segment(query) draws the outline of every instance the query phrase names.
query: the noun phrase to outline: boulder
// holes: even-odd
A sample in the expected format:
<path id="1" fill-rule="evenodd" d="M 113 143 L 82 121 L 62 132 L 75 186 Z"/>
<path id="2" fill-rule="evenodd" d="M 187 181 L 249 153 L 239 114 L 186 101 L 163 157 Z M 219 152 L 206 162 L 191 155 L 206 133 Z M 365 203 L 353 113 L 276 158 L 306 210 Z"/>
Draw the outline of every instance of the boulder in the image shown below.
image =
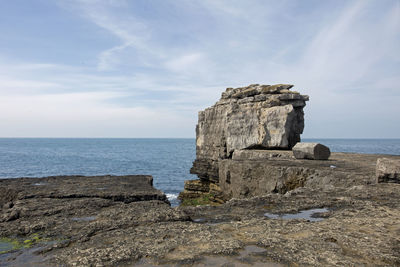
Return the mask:
<path id="1" fill-rule="evenodd" d="M 400 160 L 398 159 L 379 158 L 377 159 L 376 168 L 376 173 L 377 183 L 388 182 L 396 183 L 400 183 Z"/>
<path id="2" fill-rule="evenodd" d="M 330 154 L 330 150 L 328 147 L 318 143 L 297 143 L 292 149 L 294 155 L 296 159 L 303 159 L 322 160 L 326 160 L 329 158 Z"/>

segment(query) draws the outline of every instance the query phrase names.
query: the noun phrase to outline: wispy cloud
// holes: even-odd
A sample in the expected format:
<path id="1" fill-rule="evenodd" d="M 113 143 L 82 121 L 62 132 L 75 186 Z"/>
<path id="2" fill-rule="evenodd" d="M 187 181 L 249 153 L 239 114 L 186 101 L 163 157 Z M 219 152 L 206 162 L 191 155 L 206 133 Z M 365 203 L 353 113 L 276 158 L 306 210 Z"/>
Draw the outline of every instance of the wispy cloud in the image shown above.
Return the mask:
<path id="1" fill-rule="evenodd" d="M 113 13 L 112 11 L 124 9 L 128 4 L 124 1 L 96 1 L 76 0 L 74 5 L 68 7 L 79 12 L 83 16 L 98 26 L 107 31 L 118 39 L 118 44 L 108 49 L 101 52 L 98 57 L 98 69 L 102 71 L 105 70 L 112 70 L 120 62 L 119 58 L 122 51 L 129 49 L 133 49 L 138 50 L 142 53 L 148 53 L 152 54 L 152 50 L 147 46 L 146 41 L 149 35 L 150 30 L 146 26 L 146 25 L 133 17 L 129 16 L 122 16 L 117 13 Z M 60 4 L 66 6 L 64 2 Z"/>
<path id="2" fill-rule="evenodd" d="M 392 20 L 391 15 L 376 19 L 371 20 L 371 15 L 374 11 L 374 6 L 365 1 L 351 2 L 348 7 L 344 9 L 341 15 L 334 19 L 331 23 L 324 25 L 317 35 L 311 40 L 303 54 L 301 59 L 297 64 L 301 66 L 309 80 L 319 81 L 320 86 L 328 86 L 336 85 L 341 87 L 355 83 L 359 83 L 365 80 L 369 81 L 369 75 L 373 70 L 376 63 L 380 60 L 384 60 L 388 52 L 396 54 L 396 51 L 391 49 L 392 44 L 398 42 L 396 39 L 396 31 L 386 31 L 387 23 Z M 350 88 L 342 88 L 346 91 Z"/>
<path id="3" fill-rule="evenodd" d="M 121 1 L 75 0 L 58 2 L 59 7 L 73 18 L 92 26 L 95 30 L 86 25 L 82 34 L 93 40 L 93 57 L 85 60 L 85 64 L 66 64 L 62 56 L 52 61 L 33 61 L 0 52 L 0 94 L 2 101 L 2 112 L 6 112 L 10 129 L 17 129 L 19 120 L 29 125 L 23 116 L 39 123 L 44 127 L 64 121 L 73 128 L 70 135 L 88 135 L 94 122 L 107 128 L 113 127 L 137 137 L 139 132 L 132 133 L 128 125 L 132 124 L 158 130 L 162 124 L 172 133 L 184 132 L 192 136 L 198 110 L 213 104 L 225 87 L 243 86 L 252 83 L 295 83 L 298 90 L 312 97 L 306 109 L 306 136 L 321 136 L 344 137 L 393 136 L 398 128 L 392 124 L 399 111 L 400 55 L 400 5 L 398 1 L 375 2 L 371 1 L 222 1 L 207 0 L 199 1 L 144 1 Z M 367 124 L 370 117 L 388 131 L 384 132 Z M 118 137 L 117 131 L 108 130 L 106 135 Z M 384 108 L 370 109 L 378 103 L 385 103 Z M 338 125 L 338 116 L 342 118 L 344 127 Z M 96 43 L 97 38 L 108 42 Z M 378 122 L 380 116 L 388 119 Z M 147 121 L 155 121 L 156 126 Z"/>

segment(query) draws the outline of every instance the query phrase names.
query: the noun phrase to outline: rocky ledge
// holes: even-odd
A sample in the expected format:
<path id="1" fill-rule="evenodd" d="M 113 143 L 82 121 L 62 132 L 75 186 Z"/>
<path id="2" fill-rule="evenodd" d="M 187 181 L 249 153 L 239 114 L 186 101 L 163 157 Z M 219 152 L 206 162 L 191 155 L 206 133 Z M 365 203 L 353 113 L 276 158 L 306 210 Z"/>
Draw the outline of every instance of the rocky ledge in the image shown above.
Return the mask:
<path id="1" fill-rule="evenodd" d="M 107 175 L 105 176 L 57 176 L 38 178 L 0 179 L 0 192 L 3 197 L 0 200 L 0 205 L 7 204 L 3 202 L 12 201 L 16 199 L 23 200 L 31 199 L 35 200 L 50 199 L 77 199 L 94 198 L 109 199 L 115 201 L 120 201 L 126 203 L 149 200 L 159 200 L 169 203 L 164 193 L 158 190 L 153 187 L 153 177 L 142 175 L 116 176 Z"/>
<path id="2" fill-rule="evenodd" d="M 269 170 L 256 162 L 270 160 L 272 173 L 291 173 L 291 177 L 308 175 L 302 186 L 284 193 L 272 192 L 253 197 L 248 193 L 245 199 L 233 198 L 221 205 L 190 206 L 170 207 L 163 193 L 153 188 L 150 176 L 53 177 L 36 179 L 30 178 L 0 180 L 0 197 L 2 217 L 0 221 L 0 244 L 11 243 L 20 245 L 0 255 L 0 266 L 23 266 L 28 263 L 34 266 L 145 266 L 159 265 L 174 266 L 221 266 L 225 264 L 264 266 L 285 266 L 289 265 L 312 266 L 395 266 L 400 264 L 400 183 L 376 183 L 375 166 L 380 155 L 369 155 L 334 153 L 328 161 L 300 161 L 292 158 L 288 151 L 246 151 L 235 155 L 232 160 L 253 159 L 255 165 L 250 167 L 255 171 Z M 400 157 L 385 155 L 387 159 L 399 161 Z M 250 193 L 254 182 L 248 182 Z M 240 177 L 232 175 L 231 182 Z M 245 197 L 239 190 L 237 197 Z M 307 217 L 307 212 L 316 214 Z"/>
<path id="3" fill-rule="evenodd" d="M 4 248 L 0 253 L 0 266 L 23 266 L 27 264 L 31 266 L 54 266 L 58 264 L 75 265 L 90 264 L 94 262 L 112 263 L 126 260 L 135 261 L 141 254 L 132 257 L 132 252 L 129 247 L 120 246 L 123 251 L 118 250 L 114 253 L 100 252 L 102 248 L 107 248 L 110 241 L 115 236 L 121 237 L 117 244 L 124 242 L 121 233 L 131 230 L 139 225 L 157 222 L 187 221 L 189 217 L 178 211 L 172 209 L 166 195 L 153 187 L 153 176 L 133 175 L 128 176 L 64 176 L 37 178 L 0 179 L 0 248 Z M 84 249 L 90 242 L 97 239 L 101 240 L 91 248 L 91 256 L 85 257 L 83 252 L 76 252 Z M 111 239 L 103 235 L 111 234 Z"/>

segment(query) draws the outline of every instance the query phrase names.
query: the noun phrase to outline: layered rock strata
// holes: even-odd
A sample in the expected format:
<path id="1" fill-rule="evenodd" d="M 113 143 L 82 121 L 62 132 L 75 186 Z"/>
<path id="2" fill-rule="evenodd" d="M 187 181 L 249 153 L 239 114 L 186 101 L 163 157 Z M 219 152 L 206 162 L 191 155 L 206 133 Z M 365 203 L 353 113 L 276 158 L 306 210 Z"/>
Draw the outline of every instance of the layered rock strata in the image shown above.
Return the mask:
<path id="1" fill-rule="evenodd" d="M 26 199 L 76 199 L 97 198 L 108 199 L 127 203 L 141 201 L 158 200 L 170 204 L 165 194 L 153 187 L 153 177 L 148 175 L 134 175 L 118 176 L 106 175 L 104 176 L 57 176 L 38 178 L 0 179 L 0 205 L 4 205 L 8 200 L 9 202 Z"/>
<path id="2" fill-rule="evenodd" d="M 129 202 L 135 192 L 159 193 L 150 184 L 145 176 L 127 179 L 110 176 L 85 178 L 73 177 L 57 178 L 0 180 L 0 214 L 20 214 L 11 220 L 0 220 L 0 266 L 244 266 L 400 266 L 400 201 L 400 183 L 376 183 L 375 171 L 377 159 L 383 155 L 375 155 L 343 153 L 333 153 L 328 161 L 296 160 L 290 151 L 244 150 L 234 152 L 232 159 L 236 164 L 252 162 L 261 169 L 263 163 L 284 173 L 303 168 L 304 186 L 282 194 L 271 193 L 244 199 L 232 199 L 219 206 L 183 206 L 172 208 L 165 201 L 155 200 Z M 18 248 L 2 254 L 2 243 L 9 239 L 33 245 L 29 248 Z M 318 220 L 296 216 L 303 211 L 322 208 L 326 211 L 315 215 Z M 387 159 L 400 161 L 400 156 L 384 155 Z M 231 184 L 238 177 L 232 175 Z M 47 193 L 44 183 L 49 181 Z M 108 199 L 109 195 L 121 197 Z M 74 195 L 69 194 L 69 190 L 75 191 Z M 105 194 L 95 193 L 104 190 Z M 274 219 L 271 214 L 278 215 Z"/>
<path id="3" fill-rule="evenodd" d="M 211 107 L 199 112 L 198 123 L 196 129 L 196 158 L 190 171 L 199 177 L 200 181 L 186 181 L 185 186 L 185 191 L 181 193 L 180 198 L 184 199 L 199 196 L 207 192 L 217 200 L 223 199 L 223 194 L 218 187 L 219 179 L 219 164 L 222 160 L 231 158 L 235 151 L 246 149 L 291 149 L 300 139 L 300 135 L 303 131 L 304 125 L 304 116 L 303 109 L 310 97 L 290 90 L 293 86 L 288 84 L 266 85 L 254 84 L 246 87 L 236 88 L 227 88 L 217 103 Z"/>

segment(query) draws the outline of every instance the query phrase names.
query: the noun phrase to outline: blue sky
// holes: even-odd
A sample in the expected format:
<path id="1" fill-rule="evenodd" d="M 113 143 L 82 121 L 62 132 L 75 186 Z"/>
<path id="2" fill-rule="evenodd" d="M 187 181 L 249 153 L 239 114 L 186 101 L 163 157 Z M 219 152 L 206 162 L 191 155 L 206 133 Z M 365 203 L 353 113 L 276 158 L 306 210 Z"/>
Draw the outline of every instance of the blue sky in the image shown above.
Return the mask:
<path id="1" fill-rule="evenodd" d="M 265 84 L 284 83 L 295 84 L 295 89 L 311 97 L 305 110 L 305 129 L 303 137 L 332 138 L 400 138 L 400 0 L 357 1 L 343 0 L 322 1 L 314 0 L 294 1 L 236 0 L 152 0 L 122 1 L 112 0 L 71 0 L 67 1 L 39 0 L 6 0 L 0 3 L 0 137 L 194 137 L 198 111 L 215 104 L 226 87 L 237 87 L 255 83 Z"/>

